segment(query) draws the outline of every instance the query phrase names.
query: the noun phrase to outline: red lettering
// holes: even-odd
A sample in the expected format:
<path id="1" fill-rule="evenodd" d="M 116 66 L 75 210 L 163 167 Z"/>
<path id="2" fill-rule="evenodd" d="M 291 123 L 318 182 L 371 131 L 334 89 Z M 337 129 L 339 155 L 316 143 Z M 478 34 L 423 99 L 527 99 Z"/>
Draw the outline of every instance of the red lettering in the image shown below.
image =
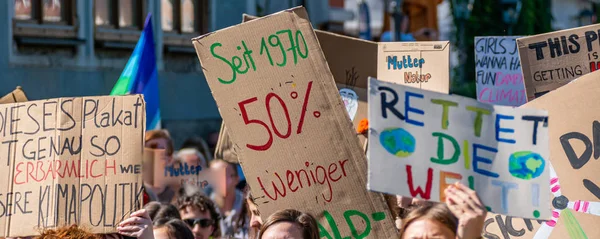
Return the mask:
<path id="1" fill-rule="evenodd" d="M 432 183 L 433 171 L 430 167 L 427 171 L 427 180 L 425 188 L 425 192 L 423 192 L 422 188 L 419 186 L 415 189 L 413 185 L 412 166 L 406 164 L 406 168 L 408 180 L 407 180 L 410 192 L 412 197 L 416 197 L 418 194 L 422 198 L 427 200 L 431 199 L 430 198 Z"/>
<path id="2" fill-rule="evenodd" d="M 308 182 L 308 187 L 312 186 L 311 185 L 311 183 L 309 179 L 308 172 L 307 174 L 306 170 L 303 169 L 295 171 L 296 177 L 298 178 L 299 182 L 300 188 L 304 188 L 303 187 L 302 181 L 300 177 L 300 172 L 304 172 L 306 179 Z"/>
<path id="3" fill-rule="evenodd" d="M 93 171 L 94 165 L 98 160 L 96 159 L 91 162 L 90 171 L 90 176 L 93 178 L 97 178 L 102 176 L 102 174 L 96 175 L 93 174 Z"/>
<path id="4" fill-rule="evenodd" d="M 599 69 L 600 67 L 600 62 L 590 62 L 590 72 L 593 72 Z"/>
<path id="5" fill-rule="evenodd" d="M 112 168 L 113 170 L 113 174 L 115 175 L 117 174 L 116 169 L 116 161 L 114 160 L 111 161 L 113 162 L 112 166 L 109 166 L 108 162 L 111 160 L 106 160 L 105 163 L 105 175 L 109 175 L 108 172 L 108 170 Z"/>
<path id="6" fill-rule="evenodd" d="M 288 187 L 292 192 L 296 192 L 298 190 L 298 186 L 297 186 L 294 188 L 292 188 L 293 183 L 294 179 L 294 175 L 291 170 L 287 170 L 286 173 L 286 178 L 288 183 Z M 291 179 L 290 177 L 291 175 Z"/>
<path id="7" fill-rule="evenodd" d="M 49 161 L 48 167 L 46 171 L 46 176 L 45 174 L 44 180 L 46 180 L 49 175 L 52 174 L 54 180 L 56 177 L 56 173 L 53 166 L 54 165 L 54 161 Z"/>
<path id="8" fill-rule="evenodd" d="M 19 162 L 21 163 L 16 164 L 15 169 L 16 173 L 15 171 L 14 180 L 13 178 L 14 183 L 18 185 L 26 183 L 24 181 L 20 181 L 20 182 L 16 179 L 20 176 L 18 175 L 23 171 L 20 168 L 20 167 L 23 163 L 24 162 Z"/>
<path id="9" fill-rule="evenodd" d="M 72 161 L 71 163 L 71 167 L 69 167 L 69 163 L 67 161 L 65 164 L 64 174 L 62 175 L 67 175 L 68 173 L 68 177 L 73 177 L 70 175 L 75 175 L 75 177 L 78 177 L 76 170 L 75 163 L 75 161 Z"/>
<path id="10" fill-rule="evenodd" d="M 333 194 L 331 184 L 329 180 L 329 178 L 326 171 L 324 167 L 320 166 L 317 166 L 315 170 L 316 172 L 317 182 L 321 184 L 322 186 L 326 181 L 327 183 L 327 184 L 329 192 L 329 198 L 327 199 L 323 193 L 322 195 L 323 199 L 328 202 L 331 202 Z M 319 180 L 319 168 L 322 172 L 323 177 L 322 180 L 324 181 Z"/>
<path id="11" fill-rule="evenodd" d="M 63 162 L 59 160 L 55 160 L 57 161 L 54 161 L 54 166 L 55 170 L 57 173 L 59 177 L 60 178 L 64 178 L 65 173 L 64 170 L 62 175 L 61 176 L 60 171 L 60 170 L 62 163 Z M 59 164 L 56 164 L 57 163 Z"/>
<path id="12" fill-rule="evenodd" d="M 346 175 L 346 171 L 344 166 L 346 165 L 344 164 L 348 162 L 348 159 L 341 161 L 339 161 L 340 166 L 341 166 L 344 177 L 348 176 Z"/>
<path id="13" fill-rule="evenodd" d="M 41 182 L 44 178 L 46 174 L 43 169 L 43 166 L 44 162 L 42 161 L 37 161 L 37 164 L 35 170 L 36 174 L 35 172 L 36 177 L 33 179 L 37 182 Z M 40 170 L 43 176 L 39 177 L 38 176 L 38 172 L 40 172 Z"/>
<path id="14" fill-rule="evenodd" d="M 275 182 L 272 182 L 272 185 L 274 189 L 274 197 L 273 197 L 268 193 L 261 180 L 260 177 L 257 177 L 257 179 L 259 183 L 261 188 L 266 195 L 271 199 L 275 201 L 277 200 L 279 194 L 282 198 L 286 196 L 286 190 L 285 186 L 278 173 L 275 173 L 279 180 L 283 189 L 282 193 L 279 188 L 275 185 Z"/>
<path id="15" fill-rule="evenodd" d="M 328 171 L 329 177 L 333 182 L 337 182 L 342 176 L 340 175 L 336 178 L 332 177 L 332 174 L 336 172 L 337 170 L 337 164 L 334 163 L 332 164 L 328 167 Z M 334 166 L 334 168 L 332 171 L 332 166 Z"/>
<path id="16" fill-rule="evenodd" d="M 491 89 L 487 87 L 484 88 L 484 89 L 480 91 L 479 96 L 478 98 L 480 102 L 492 102 L 491 99 Z M 488 98 L 487 101 L 483 98 L 485 98 L 484 95 L 487 91 Z"/>
<path id="17" fill-rule="evenodd" d="M 29 178 L 34 178 L 33 175 L 34 167 L 35 167 L 33 163 L 34 162 L 27 162 L 26 171 L 27 171 L 26 180 L 27 184 L 29 182 Z"/>
<path id="18" fill-rule="evenodd" d="M 84 176 L 81 172 L 81 160 L 77 160 L 78 168 L 79 170 L 75 172 L 78 172 L 79 175 L 76 174 L 76 177 L 83 178 Z M 87 164 L 87 161 L 86 162 Z"/>

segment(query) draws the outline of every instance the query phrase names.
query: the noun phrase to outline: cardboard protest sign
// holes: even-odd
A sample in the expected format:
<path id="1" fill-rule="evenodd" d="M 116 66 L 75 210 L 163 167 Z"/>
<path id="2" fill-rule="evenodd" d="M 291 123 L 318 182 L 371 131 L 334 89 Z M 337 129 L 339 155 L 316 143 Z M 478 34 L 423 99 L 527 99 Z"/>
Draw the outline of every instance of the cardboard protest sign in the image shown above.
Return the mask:
<path id="1" fill-rule="evenodd" d="M 235 146 L 231 140 L 227 128 L 224 123 L 222 123 L 217 144 L 215 148 L 215 152 L 214 159 L 221 159 L 231 163 L 239 163 L 239 161 Z"/>
<path id="2" fill-rule="evenodd" d="M 517 36 L 509 36 L 505 37 L 475 37 L 476 76 L 477 99 L 481 102 L 509 106 L 519 106 L 527 102 L 525 90 L 516 40 Z"/>
<path id="3" fill-rule="evenodd" d="M 429 41 L 425 42 L 393 42 L 379 43 L 377 61 L 377 78 L 381 80 L 437 92 L 448 94 L 450 77 L 449 52 L 450 45 L 448 41 Z"/>
<path id="4" fill-rule="evenodd" d="M 357 39 L 326 32 L 318 31 L 316 34 L 332 74 L 337 84 L 338 89 L 350 118 L 353 122 L 355 132 L 361 120 L 368 118 L 368 105 L 367 101 L 368 97 L 367 91 L 368 85 L 368 76 L 377 77 L 377 44 L 373 42 Z M 367 140 L 366 135 L 358 134 L 361 145 L 365 145 Z"/>
<path id="5" fill-rule="evenodd" d="M 595 160 L 600 155 L 598 151 L 600 127 L 600 107 L 596 103 L 600 98 L 597 93 L 600 88 L 600 72 L 594 72 L 581 77 L 562 87 L 522 106 L 522 108 L 536 108 L 548 110 L 549 115 L 550 131 L 550 141 L 551 165 L 556 175 L 551 175 L 549 186 L 552 196 L 553 217 L 548 221 L 541 224 L 533 220 L 532 225 L 540 229 L 528 230 L 527 225 L 523 226 L 521 219 L 512 219 L 518 223 L 512 227 L 517 231 L 523 229 L 524 234 L 517 236 L 508 229 L 508 234 L 514 238 L 550 238 L 554 239 L 565 238 L 600 238 L 600 229 L 598 225 L 600 218 L 600 179 L 597 170 L 599 162 Z M 495 226 L 491 225 L 485 230 L 494 232 Z"/>
<path id="6" fill-rule="evenodd" d="M 21 87 L 17 87 L 15 90 L 8 94 L 0 98 L 0 104 L 10 103 L 21 102 L 25 102 L 28 100 L 24 92 Z"/>
<path id="7" fill-rule="evenodd" d="M 599 36 L 600 32 L 600 24 L 596 24 L 587 26 L 521 38 L 517 39 L 521 61 L 524 81 L 528 99 L 530 101 L 548 92 L 560 87 L 581 76 L 594 71 L 600 67 L 600 40 Z"/>
<path id="8" fill-rule="evenodd" d="M 396 84 L 384 82 L 370 77 L 369 86 L 369 136 L 370 140 L 368 149 L 369 169 L 369 190 L 383 192 L 435 201 L 444 201 L 445 197 L 442 191 L 453 181 L 459 181 L 477 191 L 483 202 L 491 211 L 507 215 L 529 218 L 550 219 L 549 200 L 549 188 L 545 187 L 549 179 L 549 168 L 548 129 L 544 122 L 547 118 L 547 112 L 535 109 L 519 109 L 482 103 L 473 99 L 423 90 Z"/>
<path id="9" fill-rule="evenodd" d="M 377 77 L 377 57 L 378 45 L 374 42 L 345 36 L 325 31 L 315 30 L 316 35 L 320 44 L 330 70 L 333 76 L 345 106 L 350 118 L 353 122 L 354 128 L 356 130 L 361 120 L 368 118 L 367 98 L 368 76 Z M 366 136 L 362 134 L 357 134 L 362 146 L 365 145 L 367 140 Z M 251 16 L 244 14 L 243 22 L 255 19 L 258 17 Z"/>
<path id="10" fill-rule="evenodd" d="M 318 219 L 321 236 L 331 238 L 353 237 L 372 238 L 392 238 L 398 236 L 382 194 L 368 192 L 362 185 L 366 184 L 366 159 L 355 134 L 350 120 L 304 8 L 294 8 L 196 38 L 193 41 L 207 80 L 232 139 L 240 147 L 239 158 L 262 215 L 268 215 L 283 208 L 296 208 L 312 214 Z"/>
<path id="11" fill-rule="evenodd" d="M 145 122 L 145 104 L 142 95 L 126 96 L 63 98 L 0 105 L 0 162 L 5 165 L 0 168 L 0 173 L 4 178 L 0 187 L 2 209 L 0 216 L 0 237 L 30 236 L 40 232 L 36 229 L 53 228 L 65 225 L 77 224 L 90 229 L 94 233 L 116 233 L 116 225 L 133 212 L 141 207 L 143 189 L 141 172 Z"/>

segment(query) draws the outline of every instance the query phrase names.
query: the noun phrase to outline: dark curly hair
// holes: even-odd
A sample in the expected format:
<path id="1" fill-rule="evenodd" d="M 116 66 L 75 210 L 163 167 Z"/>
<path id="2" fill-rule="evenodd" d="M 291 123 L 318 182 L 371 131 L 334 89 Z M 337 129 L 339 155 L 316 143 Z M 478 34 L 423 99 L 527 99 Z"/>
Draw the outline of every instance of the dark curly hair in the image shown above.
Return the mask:
<path id="1" fill-rule="evenodd" d="M 180 191 L 179 196 L 177 200 L 177 206 L 180 211 L 185 209 L 189 207 L 198 209 L 199 211 L 204 212 L 208 211 L 210 215 L 213 220 L 213 228 L 215 228 L 213 235 L 214 236 L 220 235 L 220 229 L 219 224 L 220 216 L 216 209 L 214 202 L 209 198 L 202 193 L 203 192 L 198 191 L 190 195 L 187 194 L 183 188 Z"/>
<path id="2" fill-rule="evenodd" d="M 153 222 L 154 221 L 163 218 L 168 218 L 181 219 L 180 212 L 179 214 L 178 208 L 171 204 L 162 202 L 158 202 L 154 201 L 147 204 L 144 207 L 147 211 Z"/>

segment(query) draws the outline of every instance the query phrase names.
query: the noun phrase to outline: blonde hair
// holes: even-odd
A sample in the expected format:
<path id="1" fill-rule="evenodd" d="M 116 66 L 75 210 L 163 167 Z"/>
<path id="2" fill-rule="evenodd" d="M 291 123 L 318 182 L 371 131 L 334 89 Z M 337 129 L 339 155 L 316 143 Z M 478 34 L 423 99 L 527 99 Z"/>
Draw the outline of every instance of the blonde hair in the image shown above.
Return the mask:
<path id="1" fill-rule="evenodd" d="M 101 239 L 103 238 L 99 235 L 94 234 L 76 225 L 69 226 L 64 226 L 54 229 L 46 229 L 42 231 L 40 235 L 35 237 L 35 239 L 89 239 L 87 238 L 96 239 Z"/>
<path id="2" fill-rule="evenodd" d="M 409 209 L 406 214 L 402 218 L 402 226 L 400 232 L 400 238 L 402 238 L 403 234 L 410 225 L 414 222 L 420 220 L 433 220 L 439 222 L 453 232 L 456 233 L 458 225 L 458 219 L 454 215 L 444 203 L 437 203 L 425 202 Z"/>

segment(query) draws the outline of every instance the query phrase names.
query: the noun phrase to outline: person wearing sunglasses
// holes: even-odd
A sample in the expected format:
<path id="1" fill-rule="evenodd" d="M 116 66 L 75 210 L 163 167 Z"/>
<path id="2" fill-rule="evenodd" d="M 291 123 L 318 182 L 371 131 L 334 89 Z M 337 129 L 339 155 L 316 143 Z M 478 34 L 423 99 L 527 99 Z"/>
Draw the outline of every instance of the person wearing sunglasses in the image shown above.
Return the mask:
<path id="1" fill-rule="evenodd" d="M 183 222 L 187 225 L 192 232 L 195 239 L 208 239 L 220 236 L 220 232 L 218 224 L 219 219 L 219 215 L 216 210 L 213 202 L 199 191 L 193 193 L 189 195 L 183 189 L 177 201 L 178 208 Z"/>

